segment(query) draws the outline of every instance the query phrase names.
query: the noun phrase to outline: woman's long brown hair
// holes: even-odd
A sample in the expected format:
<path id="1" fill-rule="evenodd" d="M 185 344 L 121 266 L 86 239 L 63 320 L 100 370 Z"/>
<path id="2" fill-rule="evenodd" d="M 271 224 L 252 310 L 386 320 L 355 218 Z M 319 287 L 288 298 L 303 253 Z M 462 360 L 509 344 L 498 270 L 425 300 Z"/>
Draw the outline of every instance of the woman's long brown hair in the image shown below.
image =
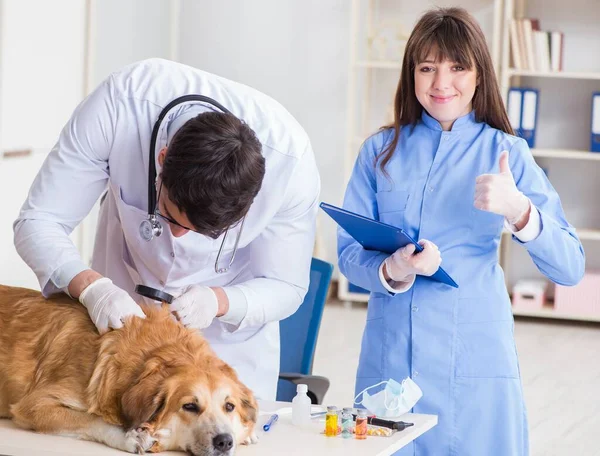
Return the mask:
<path id="1" fill-rule="evenodd" d="M 394 132 L 392 140 L 377 157 L 382 171 L 386 176 L 385 166 L 391 158 L 397 146 L 401 127 L 410 124 L 416 125 L 421 117 L 423 109 L 415 94 L 414 72 L 417 64 L 425 59 L 432 51 L 436 52 L 436 62 L 447 60 L 458 63 L 468 69 L 475 67 L 478 82 L 472 102 L 476 121 L 486 123 L 492 127 L 510 134 L 514 134 L 504 107 L 490 55 L 483 32 L 473 17 L 463 8 L 440 8 L 426 12 L 416 25 L 407 43 L 403 59 L 400 78 L 395 96 L 394 109 L 394 122 L 390 125 L 382 126 L 382 130 L 393 128 Z"/>

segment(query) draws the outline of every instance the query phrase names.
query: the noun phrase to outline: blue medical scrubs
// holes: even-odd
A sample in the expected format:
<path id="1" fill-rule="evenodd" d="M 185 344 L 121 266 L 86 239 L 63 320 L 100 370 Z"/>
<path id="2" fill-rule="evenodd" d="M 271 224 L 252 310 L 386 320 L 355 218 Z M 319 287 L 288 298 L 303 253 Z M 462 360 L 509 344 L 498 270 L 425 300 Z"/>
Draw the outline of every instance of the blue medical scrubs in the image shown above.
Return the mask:
<path id="1" fill-rule="evenodd" d="M 527 420 L 514 337 L 514 324 L 503 272 L 498 262 L 498 248 L 504 220 L 502 216 L 476 209 L 473 205 L 476 176 L 499 172 L 499 158 L 502 151 L 509 150 L 509 164 L 518 188 L 531 200 L 541 215 L 541 233 L 534 240 L 523 243 L 513 236 L 528 252 L 540 271 L 554 282 L 565 285 L 577 284 L 584 272 L 584 251 L 574 229 L 566 220 L 558 196 L 542 170 L 536 165 L 525 141 L 477 121 L 473 112 L 456 120 L 451 131 L 443 131 L 439 123 L 425 112 L 417 125 L 402 127 L 398 146 L 387 166 L 388 178 L 374 165 L 376 157 L 391 140 L 392 130 L 382 131 L 366 140 L 357 159 L 345 196 L 344 208 L 404 229 L 412 238 L 432 240 L 441 250 L 443 268 L 460 284 L 458 290 L 418 275 L 413 287 L 405 293 L 390 294 L 379 281 L 378 269 L 387 254 L 365 250 L 343 230 L 338 231 L 338 253 L 340 270 L 352 283 L 371 291 L 356 380 L 356 391 L 390 378 L 400 381 L 409 375 L 421 388 L 424 395 L 413 409 L 414 413 L 438 414 L 439 424 L 396 454 L 402 455 L 516 456 L 529 454 Z"/>

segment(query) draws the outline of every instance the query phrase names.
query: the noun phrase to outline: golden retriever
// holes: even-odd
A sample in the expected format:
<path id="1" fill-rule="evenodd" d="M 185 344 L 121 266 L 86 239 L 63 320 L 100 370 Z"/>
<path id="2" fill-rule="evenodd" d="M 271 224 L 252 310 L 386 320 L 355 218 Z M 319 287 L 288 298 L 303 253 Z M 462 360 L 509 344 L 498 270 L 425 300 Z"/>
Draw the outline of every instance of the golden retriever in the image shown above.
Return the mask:
<path id="1" fill-rule="evenodd" d="M 99 442 L 130 453 L 157 452 L 169 450 L 182 450 L 197 456 L 231 456 L 238 445 L 257 441 L 254 431 L 257 418 L 257 403 L 251 391 L 240 382 L 234 370 L 217 357 L 199 332 L 185 328 L 172 318 L 167 305 L 144 308 L 147 318 L 132 317 L 126 320 L 123 328 L 99 335 L 83 306 L 65 295 L 44 299 L 39 292 L 21 288 L 0 286 L 0 418 L 10 418 L 19 426 L 40 432 L 71 436 Z"/>

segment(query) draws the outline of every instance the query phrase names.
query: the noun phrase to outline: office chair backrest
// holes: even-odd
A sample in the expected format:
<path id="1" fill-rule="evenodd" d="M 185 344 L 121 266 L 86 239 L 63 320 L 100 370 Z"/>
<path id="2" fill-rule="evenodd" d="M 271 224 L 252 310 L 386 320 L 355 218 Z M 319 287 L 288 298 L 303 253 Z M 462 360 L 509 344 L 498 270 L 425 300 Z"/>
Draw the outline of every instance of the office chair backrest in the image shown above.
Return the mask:
<path id="1" fill-rule="evenodd" d="M 333 270 L 333 265 L 313 257 L 311 264 L 309 288 L 302 304 L 294 314 L 284 320 L 280 321 L 280 329 L 281 351 L 280 372 L 290 372 L 304 374 L 311 374 L 318 334 L 324 307 L 326 301 Z M 280 379 L 278 387 L 278 399 L 295 395 L 295 385 Z"/>

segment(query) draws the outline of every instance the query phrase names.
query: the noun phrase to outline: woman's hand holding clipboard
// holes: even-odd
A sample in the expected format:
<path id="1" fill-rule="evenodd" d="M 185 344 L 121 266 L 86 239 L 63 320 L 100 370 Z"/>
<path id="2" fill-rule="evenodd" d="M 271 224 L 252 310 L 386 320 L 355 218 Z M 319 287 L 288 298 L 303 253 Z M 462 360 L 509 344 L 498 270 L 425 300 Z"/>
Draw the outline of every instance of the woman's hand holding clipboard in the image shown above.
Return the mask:
<path id="1" fill-rule="evenodd" d="M 367 250 L 373 250 L 383 252 L 391 255 L 401 248 L 409 244 L 415 245 L 415 252 L 420 252 L 424 249 L 420 244 L 409 236 L 400 228 L 377 221 L 332 205 L 325 203 L 321 203 L 320 206 L 334 221 Z M 433 275 L 424 277 L 458 288 L 458 285 L 440 266 Z"/>

